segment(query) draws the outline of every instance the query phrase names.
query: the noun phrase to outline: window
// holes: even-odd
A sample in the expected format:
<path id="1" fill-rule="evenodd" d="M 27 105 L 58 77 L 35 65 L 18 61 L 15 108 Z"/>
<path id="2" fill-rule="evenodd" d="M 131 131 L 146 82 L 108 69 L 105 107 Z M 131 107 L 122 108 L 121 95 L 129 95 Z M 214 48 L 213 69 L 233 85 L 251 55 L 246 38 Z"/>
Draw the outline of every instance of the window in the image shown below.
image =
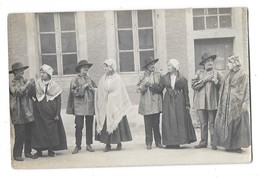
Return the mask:
<path id="1" fill-rule="evenodd" d="M 54 75 L 67 75 L 75 73 L 75 67 L 77 63 L 78 50 L 77 49 L 76 31 L 75 18 L 75 14 L 70 12 L 66 13 L 43 13 L 37 14 L 38 19 L 39 39 L 40 49 L 41 63 L 50 65 L 54 70 Z"/>
<path id="2" fill-rule="evenodd" d="M 153 10 L 140 10 L 138 11 L 120 11 L 116 12 L 117 36 L 117 53 L 119 61 L 119 68 L 120 72 L 137 72 L 143 70 L 142 67 L 146 58 L 153 57 L 155 56 L 154 33 L 154 25 Z"/>
<path id="3" fill-rule="evenodd" d="M 231 28 L 232 24 L 231 17 L 232 13 L 231 8 L 209 8 L 207 9 L 193 9 L 193 29 L 196 30 L 214 29 L 221 28 Z"/>

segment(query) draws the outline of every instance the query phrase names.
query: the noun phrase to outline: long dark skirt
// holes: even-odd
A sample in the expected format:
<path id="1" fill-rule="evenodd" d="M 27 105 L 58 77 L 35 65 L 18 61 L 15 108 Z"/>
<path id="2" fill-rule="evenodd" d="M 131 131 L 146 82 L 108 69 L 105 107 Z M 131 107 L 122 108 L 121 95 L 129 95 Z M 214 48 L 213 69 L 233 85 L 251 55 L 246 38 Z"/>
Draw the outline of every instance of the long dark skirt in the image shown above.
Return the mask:
<path id="1" fill-rule="evenodd" d="M 196 137 L 194 128 L 191 120 L 190 115 L 185 106 L 185 101 L 184 96 L 182 92 L 177 93 L 175 97 L 170 95 L 169 92 L 166 92 L 164 98 L 163 104 L 162 123 L 162 141 L 163 145 L 175 145 L 188 144 L 196 141 Z"/>
<path id="2" fill-rule="evenodd" d="M 228 135 L 227 139 L 225 140 L 221 139 L 218 133 L 218 132 L 217 128 L 214 133 L 213 145 L 214 144 L 216 146 L 221 146 L 227 149 L 231 149 L 246 148 L 250 146 L 251 144 L 251 135 L 250 131 L 249 114 L 248 112 L 243 112 L 241 116 L 241 117 L 236 119 L 231 122 L 227 129 Z"/>
<path id="3" fill-rule="evenodd" d="M 102 142 L 100 143 L 111 144 L 117 144 L 123 142 L 131 141 L 132 139 L 132 137 L 129 125 L 126 116 L 124 116 L 118 125 L 117 129 L 112 133 L 111 132 L 110 136 L 106 130 L 107 130 L 106 124 L 106 120 L 105 122 L 102 130 L 100 134 L 95 133 L 95 140 Z"/>
<path id="4" fill-rule="evenodd" d="M 56 150 L 62 150 L 67 149 L 67 144 L 65 131 L 61 117 L 60 118 L 59 120 L 54 120 L 55 117 L 57 113 L 58 106 L 59 104 L 57 98 L 52 101 L 46 101 L 45 97 L 41 102 L 36 101 L 35 106 L 35 121 L 33 126 L 32 127 L 32 148 L 36 149 L 37 150 L 49 150 L 47 149 Z"/>

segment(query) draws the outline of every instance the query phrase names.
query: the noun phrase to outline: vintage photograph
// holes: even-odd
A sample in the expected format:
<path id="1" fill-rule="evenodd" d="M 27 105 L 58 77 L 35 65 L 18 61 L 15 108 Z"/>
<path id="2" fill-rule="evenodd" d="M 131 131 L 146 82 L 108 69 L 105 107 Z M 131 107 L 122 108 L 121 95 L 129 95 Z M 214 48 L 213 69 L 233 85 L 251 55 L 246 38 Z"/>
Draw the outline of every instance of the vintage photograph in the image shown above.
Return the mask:
<path id="1" fill-rule="evenodd" d="M 11 164 L 14 169 L 41 169 L 107 167 L 217 164 L 238 164 L 251 163 L 253 154 L 251 133 L 250 80 L 248 21 L 248 9 L 244 7 L 211 7 L 206 8 L 163 9 L 57 12 L 13 13 L 8 14 L 9 91 L 10 97 L 10 110 Z"/>

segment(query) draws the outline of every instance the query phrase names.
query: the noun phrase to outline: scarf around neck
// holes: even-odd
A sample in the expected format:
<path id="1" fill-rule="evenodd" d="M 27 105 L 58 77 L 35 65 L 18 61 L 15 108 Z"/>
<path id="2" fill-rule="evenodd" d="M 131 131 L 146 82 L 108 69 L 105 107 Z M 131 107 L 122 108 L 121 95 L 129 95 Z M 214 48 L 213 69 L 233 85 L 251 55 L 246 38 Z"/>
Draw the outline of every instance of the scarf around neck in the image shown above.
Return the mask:
<path id="1" fill-rule="evenodd" d="M 57 96 L 61 94 L 62 90 L 58 84 L 55 81 L 51 80 L 47 82 L 43 81 L 42 79 L 38 79 L 36 82 L 36 87 L 35 85 L 36 91 L 36 96 L 38 101 L 42 101 L 46 95 L 46 98 L 47 102 L 50 101 L 54 100 Z"/>

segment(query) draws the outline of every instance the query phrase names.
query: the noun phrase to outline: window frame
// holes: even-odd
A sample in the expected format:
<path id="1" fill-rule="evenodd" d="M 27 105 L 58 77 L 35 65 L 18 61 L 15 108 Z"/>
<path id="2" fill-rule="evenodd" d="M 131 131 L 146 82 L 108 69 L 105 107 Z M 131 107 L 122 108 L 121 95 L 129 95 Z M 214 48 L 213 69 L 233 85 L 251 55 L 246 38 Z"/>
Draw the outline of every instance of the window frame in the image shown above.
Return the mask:
<path id="1" fill-rule="evenodd" d="M 231 8 L 231 12 L 229 13 L 225 13 L 221 14 L 219 13 L 219 9 L 228 9 L 226 8 L 197 8 L 199 9 L 203 9 L 204 13 L 203 15 L 194 15 L 193 8 L 192 11 L 193 29 L 193 31 L 201 31 L 206 30 L 223 29 L 229 29 L 233 28 L 233 21 L 232 19 L 233 15 L 233 11 L 231 7 L 230 10 Z M 230 27 L 220 27 L 220 16 L 230 16 L 231 18 L 231 22 Z M 196 17 L 203 17 L 204 21 L 204 29 L 200 29 L 196 30 L 194 28 L 194 18 L 198 18 Z M 213 17 L 216 16 L 217 18 L 217 26 L 218 24 L 217 28 L 207 28 L 207 17 Z M 215 14 L 209 14 L 208 11 L 210 9 L 217 9 L 217 13 Z"/>
<path id="2" fill-rule="evenodd" d="M 143 68 L 140 65 L 140 52 L 143 51 L 148 51 L 153 50 L 154 52 L 154 58 L 156 58 L 157 54 L 156 48 L 157 50 L 156 41 L 156 23 L 155 12 L 154 10 L 150 10 L 152 11 L 152 27 L 138 27 L 138 10 L 128 10 L 131 11 L 132 21 L 132 28 L 118 28 L 117 15 L 118 10 L 114 12 L 115 29 L 116 45 L 116 54 L 118 69 L 118 73 L 121 74 L 133 74 L 143 72 L 141 69 Z M 119 50 L 119 46 L 118 31 L 120 31 L 121 30 L 132 30 L 133 38 L 133 50 Z M 140 49 L 139 44 L 139 30 L 143 30 L 141 29 L 152 29 L 153 31 L 153 48 L 145 49 Z M 125 72 L 120 70 L 120 60 L 119 53 L 122 52 L 133 52 L 134 54 L 134 71 L 127 71 Z"/>
<path id="3" fill-rule="evenodd" d="M 38 45 L 39 61 L 39 68 L 42 64 L 42 55 L 56 55 L 57 69 L 57 74 L 53 75 L 54 79 L 56 77 L 69 77 L 74 76 L 76 75 L 76 71 L 75 74 L 63 74 L 63 70 L 64 68 L 63 63 L 63 59 L 62 55 L 65 54 L 76 54 L 77 56 L 77 64 L 79 60 L 79 43 L 78 34 L 77 17 L 77 13 L 75 12 L 51 12 L 48 14 L 53 14 L 54 16 L 54 32 L 40 32 L 39 14 L 44 14 L 42 13 L 36 13 L 37 36 Z M 43 34 L 55 34 L 55 41 L 56 49 L 56 53 L 42 53 L 41 50 L 41 44 L 40 35 Z M 61 38 L 62 33 L 70 33 L 73 32 L 75 33 L 76 47 L 76 52 L 62 52 L 62 36 Z M 62 13 L 73 13 L 74 16 L 75 30 L 62 31 L 61 28 L 61 23 L 60 14 Z"/>

